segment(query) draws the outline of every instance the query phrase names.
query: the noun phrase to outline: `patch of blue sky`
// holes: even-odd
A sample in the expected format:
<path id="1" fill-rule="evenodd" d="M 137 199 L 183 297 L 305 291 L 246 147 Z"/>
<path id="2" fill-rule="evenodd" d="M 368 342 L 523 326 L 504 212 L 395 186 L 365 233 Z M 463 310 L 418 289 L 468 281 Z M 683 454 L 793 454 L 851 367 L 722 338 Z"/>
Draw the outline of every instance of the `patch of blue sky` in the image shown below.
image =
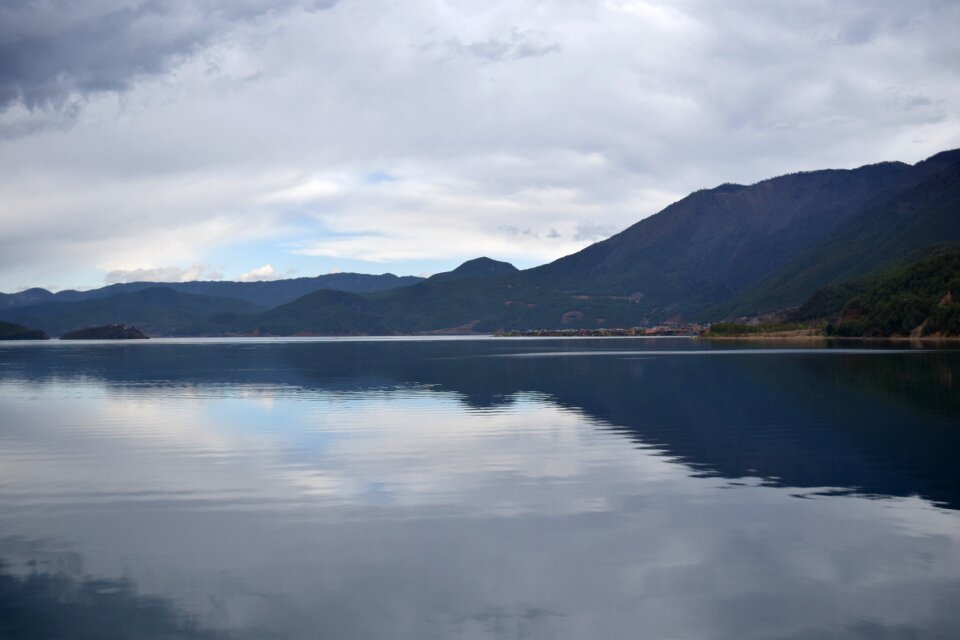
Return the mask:
<path id="1" fill-rule="evenodd" d="M 314 462 L 339 443 L 361 439 L 382 439 L 387 432 L 421 428 L 425 420 L 443 422 L 461 406 L 462 400 L 454 393 L 438 394 L 417 388 L 373 389 L 363 392 L 341 393 L 285 387 L 238 387 L 233 396 L 209 399 L 203 403 L 204 423 L 234 442 L 233 446 L 267 446 L 281 453 L 288 464 L 300 464 Z"/>
<path id="2" fill-rule="evenodd" d="M 394 182 L 398 180 L 397 177 L 385 171 L 379 170 L 375 170 L 364 175 L 364 183 L 371 185 Z"/>
<path id="3" fill-rule="evenodd" d="M 375 261 L 353 258 L 346 256 L 307 255 L 297 252 L 329 239 L 356 237 L 375 237 L 381 235 L 375 232 L 338 232 L 327 229 L 322 223 L 306 214 L 291 213 L 289 233 L 279 236 L 222 245 L 212 250 L 201 262 L 208 263 L 228 280 L 235 280 L 243 274 L 267 264 L 272 265 L 276 278 L 309 277 L 336 272 L 351 272 L 369 274 L 392 273 L 399 276 L 410 275 L 424 276 L 451 270 L 463 262 L 480 256 L 465 256 L 459 259 L 446 257 L 441 259 L 426 257 L 389 261 Z M 530 261 L 513 263 L 519 268 L 528 268 L 540 264 Z M 388 174 L 374 173 L 369 175 L 378 179 L 392 179 Z"/>
<path id="4" fill-rule="evenodd" d="M 245 439 L 250 438 L 267 440 L 279 449 L 301 451 L 320 452 L 328 448 L 335 441 L 343 438 L 356 437 L 347 432 L 322 428 L 322 421 L 318 423 L 314 420 L 316 404 L 302 402 L 285 394 L 283 389 L 251 389 L 250 394 L 214 399 L 205 403 L 206 424 L 215 425 L 217 430 L 229 437 Z"/>

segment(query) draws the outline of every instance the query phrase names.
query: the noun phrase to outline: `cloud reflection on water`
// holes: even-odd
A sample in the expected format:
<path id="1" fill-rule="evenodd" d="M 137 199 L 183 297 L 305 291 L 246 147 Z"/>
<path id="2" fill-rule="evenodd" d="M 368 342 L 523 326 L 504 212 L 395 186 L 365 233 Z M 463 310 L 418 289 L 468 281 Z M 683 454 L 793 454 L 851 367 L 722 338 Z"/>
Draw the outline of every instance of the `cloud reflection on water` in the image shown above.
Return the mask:
<path id="1" fill-rule="evenodd" d="M 130 600 L 157 598 L 201 629 L 236 637 L 480 638 L 689 637 L 707 638 L 949 637 L 960 625 L 954 602 L 960 591 L 960 516 L 912 494 L 910 487 L 948 492 L 951 486 L 934 463 L 924 476 L 905 473 L 902 465 L 945 443 L 943 413 L 931 416 L 874 390 L 862 392 L 827 374 L 907 372 L 896 356 L 875 355 L 868 366 L 847 356 L 743 359 L 622 361 L 617 359 L 489 359 L 430 359 L 440 347 L 359 348 L 357 360 L 343 360 L 341 349 L 265 346 L 239 357 L 231 347 L 173 353 L 149 350 L 160 359 L 130 360 L 128 351 L 71 351 L 76 361 L 24 359 L 0 370 L 0 531 L 40 542 L 27 549 L 0 548 L 10 570 L 34 571 L 22 560 L 52 546 L 83 558 L 74 580 L 122 580 Z M 912 429 L 914 450 L 897 459 L 887 441 L 897 423 Z M 955 362 L 943 356 L 913 355 L 932 371 Z M 48 563 L 34 570 L 54 578 L 59 571 Z M 855 484 L 884 474 L 886 483 Z"/>

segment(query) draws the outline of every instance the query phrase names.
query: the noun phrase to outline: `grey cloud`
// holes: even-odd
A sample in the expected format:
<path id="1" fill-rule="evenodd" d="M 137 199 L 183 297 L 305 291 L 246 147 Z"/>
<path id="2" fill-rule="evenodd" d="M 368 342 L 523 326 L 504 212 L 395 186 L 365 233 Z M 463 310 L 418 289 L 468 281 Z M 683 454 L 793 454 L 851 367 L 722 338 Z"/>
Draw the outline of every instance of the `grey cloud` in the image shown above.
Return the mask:
<path id="1" fill-rule="evenodd" d="M 526 236 L 534 238 L 541 238 L 540 233 L 529 227 L 518 227 L 514 225 L 499 225 L 496 230 L 508 235 L 517 237 L 522 236 Z M 556 239 L 561 238 L 564 236 L 554 228 L 550 227 L 544 234 L 544 237 L 548 239 Z M 591 223 L 580 223 L 589 225 Z"/>
<path id="2" fill-rule="evenodd" d="M 79 3 L 66 0 L 39 2 L 21 0 L 5 3 L 0 9 L 0 109 L 20 101 L 30 109 L 40 106 L 62 107 L 72 95 L 124 90 L 138 77 L 161 72 L 243 21 L 302 5 L 294 0 L 223 0 L 204 2 L 193 0 L 123 2 L 118 0 L 96 3 Z M 314 2 L 301 6 L 311 9 L 333 4 Z"/>
<path id="3" fill-rule="evenodd" d="M 492 62 L 497 62 L 540 57 L 561 51 L 561 45 L 554 43 L 543 43 L 536 32 L 512 30 L 502 37 L 492 37 L 485 40 L 466 43 L 459 38 L 453 38 L 446 41 L 445 46 L 448 52 L 455 55 L 466 55 Z"/>
<path id="4" fill-rule="evenodd" d="M 618 230 L 610 225 L 599 224 L 589 221 L 583 221 L 576 224 L 575 231 L 573 238 L 576 241 L 595 241 L 608 237 Z"/>
<path id="5" fill-rule="evenodd" d="M 506 234 L 513 236 L 522 236 L 539 237 L 537 233 L 532 229 L 528 227 L 522 228 L 512 225 L 501 225 L 496 228 Z"/>

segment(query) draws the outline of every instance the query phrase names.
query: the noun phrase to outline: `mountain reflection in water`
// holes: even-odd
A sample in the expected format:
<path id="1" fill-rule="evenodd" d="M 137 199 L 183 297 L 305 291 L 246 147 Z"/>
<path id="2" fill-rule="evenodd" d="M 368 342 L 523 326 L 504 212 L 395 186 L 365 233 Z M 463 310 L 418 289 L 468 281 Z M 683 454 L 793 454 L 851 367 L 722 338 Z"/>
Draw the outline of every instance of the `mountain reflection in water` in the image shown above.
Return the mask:
<path id="1" fill-rule="evenodd" d="M 960 472 L 960 351 L 885 349 L 769 350 L 685 340 L 266 341 L 0 346 L 0 637 L 287 637 L 291 638 L 686 637 L 723 638 L 954 637 L 960 629 L 960 520 Z M 131 620 L 123 633 L 92 628 L 107 619 Z"/>

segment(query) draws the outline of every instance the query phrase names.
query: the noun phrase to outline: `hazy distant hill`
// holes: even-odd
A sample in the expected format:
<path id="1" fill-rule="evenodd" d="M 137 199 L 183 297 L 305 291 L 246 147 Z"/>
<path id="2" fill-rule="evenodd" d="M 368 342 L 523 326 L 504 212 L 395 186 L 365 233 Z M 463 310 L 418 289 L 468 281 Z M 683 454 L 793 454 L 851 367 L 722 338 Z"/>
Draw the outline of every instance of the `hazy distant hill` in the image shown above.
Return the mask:
<path id="1" fill-rule="evenodd" d="M 116 324 L 130 324 L 135 325 L 149 335 L 166 335 L 189 323 L 199 322 L 213 314 L 233 313 L 250 314 L 262 311 L 262 307 L 237 299 L 193 295 L 181 293 L 166 287 L 153 287 L 130 293 L 120 293 L 108 298 L 67 302 L 58 301 L 4 310 L 0 314 L 3 320 L 43 330 L 55 337 L 77 328 Z"/>
<path id="2" fill-rule="evenodd" d="M 255 282 L 218 281 L 197 281 L 176 283 L 139 282 L 116 284 L 88 291 L 66 290 L 55 294 L 39 287 L 12 294 L 0 294 L 0 309 L 25 306 L 45 302 L 70 302 L 105 298 L 121 293 L 130 293 L 153 287 L 163 287 L 190 294 L 241 299 L 262 307 L 272 307 L 289 302 L 314 291 L 328 289 L 361 293 L 378 292 L 411 285 L 424 280 L 415 276 L 398 276 L 389 273 L 377 275 L 350 273 L 337 273 L 320 276 Z"/>
<path id="3" fill-rule="evenodd" d="M 465 262 L 452 271 L 435 274 L 428 279 L 432 282 L 448 282 L 476 278 L 487 278 L 513 274 L 519 271 L 515 266 L 507 262 L 499 261 L 486 257 L 480 257 Z"/>
<path id="4" fill-rule="evenodd" d="M 0 309 L 21 306 L 25 306 L 53 300 L 55 294 L 43 288 L 31 288 L 20 292 L 11 294 L 4 293 L 0 293 Z"/>

